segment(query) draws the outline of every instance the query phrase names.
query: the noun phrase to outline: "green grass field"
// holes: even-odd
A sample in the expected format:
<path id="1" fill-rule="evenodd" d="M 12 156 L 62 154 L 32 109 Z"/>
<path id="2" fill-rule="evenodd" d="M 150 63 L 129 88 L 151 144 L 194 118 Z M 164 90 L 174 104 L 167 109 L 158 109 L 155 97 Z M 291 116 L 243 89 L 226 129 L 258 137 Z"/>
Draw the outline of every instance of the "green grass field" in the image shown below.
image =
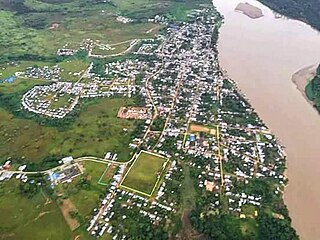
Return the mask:
<path id="1" fill-rule="evenodd" d="M 19 191 L 19 182 L 12 179 L 11 181 L 0 184 L 0 210 L 1 214 L 0 221 L 0 239 L 7 240 L 15 240 L 32 239 L 36 240 L 49 239 L 63 239 L 67 240 L 72 239 L 73 234 L 72 234 L 61 213 L 56 203 L 40 192 L 30 199 L 21 195 Z"/>
<path id="2" fill-rule="evenodd" d="M 140 193 L 147 196 L 151 196 L 154 190 L 157 186 L 159 181 L 158 180 L 162 174 L 165 169 L 165 164 L 168 160 L 166 158 L 162 157 L 143 151 L 142 151 L 129 169 L 126 175 L 124 180 L 121 185 L 125 189 L 126 189 Z"/>
<path id="3" fill-rule="evenodd" d="M 159 15 L 165 15 L 169 18 L 177 20 L 185 20 L 191 9 L 196 8 L 201 4 L 206 3 L 211 3 L 204 0 L 171 0 L 167 1 L 147 0 L 115 0 L 103 2 L 102 1 L 74 0 L 24 0 L 14 1 L 0 0 L 0 23 L 1 27 L 0 38 L 1 43 L 0 50 L 0 61 L 5 62 L 9 59 L 15 58 L 32 59 L 36 56 L 54 57 L 57 50 L 68 44 L 69 47 L 75 46 L 79 46 L 82 41 L 88 38 L 109 43 L 119 42 L 131 39 L 151 38 L 157 34 L 158 30 L 150 32 L 147 31 L 159 25 L 147 22 L 147 19 Z M 129 17 L 137 21 L 133 23 L 125 24 L 115 21 L 118 15 Z M 51 29 L 52 23 L 59 23 L 59 27 Z"/>
<path id="4" fill-rule="evenodd" d="M 61 70 L 61 77 L 63 81 L 73 82 L 77 82 L 81 77 L 88 67 L 89 65 L 88 63 L 80 60 L 74 60 L 70 61 L 65 61 L 58 64 L 60 66 Z"/>
<path id="5" fill-rule="evenodd" d="M 106 151 L 112 151 L 118 153 L 119 160 L 128 160 L 131 154 L 128 145 L 133 131 L 138 123 L 138 121 L 125 120 L 116 118 L 119 107 L 133 104 L 133 99 L 121 98 L 102 98 L 89 102 L 80 104 L 78 115 L 71 119 L 69 124 L 62 129 L 58 127 L 44 125 L 33 119 L 27 119 L 22 116 L 17 117 L 7 110 L 0 104 L 0 159 L 3 161 L 11 156 L 15 161 L 20 160 L 32 162 L 38 162 L 48 155 L 71 155 L 75 157 L 88 156 L 88 155 L 102 157 Z M 11 84 L 0 84 L 0 96 L 8 96 L 12 98 L 9 102 L 13 101 L 17 103 L 17 109 L 12 108 L 10 111 L 18 111 L 20 107 L 21 94 L 34 85 L 47 82 L 38 80 L 17 80 Z M 124 132 L 124 128 L 128 129 L 127 133 Z"/>
<path id="6" fill-rule="evenodd" d="M 70 105 L 73 101 L 74 96 L 73 96 L 69 94 L 64 94 L 63 96 L 59 96 L 57 99 L 57 101 L 53 101 L 50 106 L 50 108 L 58 109 L 62 107 L 69 107 Z"/>
<path id="7" fill-rule="evenodd" d="M 106 166 L 105 164 L 90 162 L 84 162 L 84 177 L 88 179 L 89 183 L 88 187 L 81 187 L 79 183 L 82 177 L 75 178 L 72 183 L 56 186 L 56 190 L 60 197 L 67 198 L 74 204 L 78 212 L 79 220 L 81 224 L 77 231 L 71 232 L 60 210 L 57 202 L 52 199 L 48 195 L 41 191 L 31 198 L 24 197 L 19 191 L 19 181 L 13 180 L 8 182 L 0 183 L 0 209 L 1 213 L 0 224 L 0 240 L 18 240 L 31 239 L 35 240 L 52 239 L 71 240 L 78 235 L 83 239 L 96 239 L 85 232 L 86 224 L 90 219 L 92 210 L 99 205 L 100 197 L 105 191 L 105 186 L 98 185 L 98 181 Z M 109 239 L 110 236 L 106 234 L 102 239 Z"/>

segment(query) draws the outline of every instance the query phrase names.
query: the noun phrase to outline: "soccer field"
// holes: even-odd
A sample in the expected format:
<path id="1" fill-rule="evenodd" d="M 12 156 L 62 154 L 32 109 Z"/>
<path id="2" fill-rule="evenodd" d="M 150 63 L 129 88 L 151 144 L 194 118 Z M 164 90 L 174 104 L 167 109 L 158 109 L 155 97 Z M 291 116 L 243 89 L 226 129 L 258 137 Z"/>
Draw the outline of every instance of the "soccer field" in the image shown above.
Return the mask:
<path id="1" fill-rule="evenodd" d="M 165 171 L 168 159 L 161 156 L 149 152 L 141 151 L 139 155 L 132 165 L 129 169 L 121 185 L 122 189 L 129 190 L 139 193 L 146 196 L 151 196 L 158 185 L 162 174 Z"/>

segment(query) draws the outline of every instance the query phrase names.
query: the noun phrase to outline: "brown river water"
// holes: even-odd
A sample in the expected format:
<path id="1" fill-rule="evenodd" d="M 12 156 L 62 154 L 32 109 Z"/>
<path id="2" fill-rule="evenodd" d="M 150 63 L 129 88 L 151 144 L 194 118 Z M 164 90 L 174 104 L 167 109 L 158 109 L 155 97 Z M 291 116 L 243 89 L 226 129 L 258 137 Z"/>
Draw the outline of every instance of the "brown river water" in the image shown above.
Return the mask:
<path id="1" fill-rule="evenodd" d="M 213 0 L 213 3 L 225 18 L 221 29 L 218 47 L 220 63 L 223 69 L 227 71 L 229 77 L 236 81 L 242 91 L 247 97 L 262 119 L 277 136 L 286 149 L 288 160 L 288 168 L 287 175 L 290 180 L 285 192 L 285 201 L 289 209 L 290 215 L 293 221 L 293 225 L 302 239 L 313 240 L 320 240 L 319 218 L 320 214 L 320 116 L 316 111 L 303 97 L 291 80 L 293 74 L 304 67 L 320 63 L 320 33 L 316 31 L 306 24 L 298 21 L 277 17 L 269 8 L 254 0 L 243 0 L 259 8 L 263 11 L 264 16 L 257 19 L 252 19 L 242 13 L 236 12 L 235 9 L 240 0 Z"/>

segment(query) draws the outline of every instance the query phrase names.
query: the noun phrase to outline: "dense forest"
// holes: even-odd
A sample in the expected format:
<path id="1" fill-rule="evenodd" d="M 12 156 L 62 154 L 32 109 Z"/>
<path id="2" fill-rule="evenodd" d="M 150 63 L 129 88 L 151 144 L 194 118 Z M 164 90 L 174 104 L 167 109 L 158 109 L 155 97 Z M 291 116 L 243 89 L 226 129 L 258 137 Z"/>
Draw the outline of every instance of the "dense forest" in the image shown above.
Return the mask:
<path id="1" fill-rule="evenodd" d="M 307 23 L 313 27 L 319 30 L 320 30 L 320 0 L 258 0 L 272 9 L 279 13 L 295 19 L 301 20 Z"/>
<path id="2" fill-rule="evenodd" d="M 311 100 L 314 104 L 315 108 L 320 112 L 320 64 L 317 69 L 316 75 L 309 83 L 306 87 L 306 94 L 309 100 Z"/>

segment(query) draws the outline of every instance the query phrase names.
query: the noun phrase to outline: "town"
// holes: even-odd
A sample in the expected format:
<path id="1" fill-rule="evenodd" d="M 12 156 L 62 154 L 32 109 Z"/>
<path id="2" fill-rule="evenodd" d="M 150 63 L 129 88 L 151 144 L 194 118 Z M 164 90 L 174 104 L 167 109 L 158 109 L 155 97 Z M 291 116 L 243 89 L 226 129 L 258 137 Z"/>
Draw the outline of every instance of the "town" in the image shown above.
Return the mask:
<path id="1" fill-rule="evenodd" d="M 105 185 L 106 191 L 98 206 L 93 210 L 93 215 L 85 227 L 89 234 L 98 238 L 108 233 L 114 239 L 133 239 L 135 234 L 141 234 L 142 229 L 132 232 L 132 221 L 141 223 L 142 228 L 150 226 L 144 233 L 152 239 L 165 239 L 178 233 L 173 222 L 181 212 L 184 192 L 181 186 L 187 168 L 194 183 L 192 188 L 198 200 L 191 216 L 198 221 L 191 222 L 196 228 L 205 222 L 208 216 L 226 214 L 238 219 L 257 219 L 262 208 L 268 208 L 279 218 L 286 218 L 273 204 L 281 202 L 283 190 L 287 182 L 284 172 L 286 156 L 282 146 L 261 120 L 234 82 L 227 77 L 219 65 L 216 44 L 218 32 L 222 19 L 213 8 L 196 9 L 190 14 L 187 22 L 168 24 L 163 17 L 156 17 L 166 28 L 166 34 L 160 37 L 164 40 L 143 44 L 133 53 L 136 58 L 106 63 L 103 74 L 96 73 L 93 62 L 77 82 L 60 81 L 58 68 L 43 73 L 35 69 L 29 69 L 25 74 L 37 77 L 38 75 L 51 76 L 52 83 L 48 85 L 36 86 L 22 96 L 22 105 L 24 110 L 43 115 L 50 118 L 63 118 L 77 107 L 78 102 L 85 98 L 106 98 L 114 96 L 131 97 L 138 95 L 142 100 L 143 106 L 121 106 L 117 116 L 126 119 L 139 119 L 144 121 L 144 128 L 132 140 L 129 146 L 136 152 L 128 162 L 117 160 L 117 153 L 109 152 L 103 157 L 64 158 L 59 167 L 43 172 L 48 178 L 53 187 L 60 184 L 67 184 L 84 173 L 81 163 L 85 161 L 96 161 L 106 164 L 107 169 L 113 169 L 109 183 Z M 0 180 L 8 180 L 15 174 L 23 175 L 23 182 L 28 175 L 28 167 L 23 166 L 17 171 L 10 171 L 10 161 L 0 169 Z M 151 179 L 143 190 L 145 179 L 135 185 L 135 174 L 148 169 Z M 158 162 L 154 168 L 147 165 L 140 167 L 144 160 L 143 158 Z M 70 55 L 76 52 L 59 49 L 58 54 Z M 126 22 L 130 20 L 119 17 L 119 21 Z M 267 203 L 267 197 L 275 202 Z"/>

